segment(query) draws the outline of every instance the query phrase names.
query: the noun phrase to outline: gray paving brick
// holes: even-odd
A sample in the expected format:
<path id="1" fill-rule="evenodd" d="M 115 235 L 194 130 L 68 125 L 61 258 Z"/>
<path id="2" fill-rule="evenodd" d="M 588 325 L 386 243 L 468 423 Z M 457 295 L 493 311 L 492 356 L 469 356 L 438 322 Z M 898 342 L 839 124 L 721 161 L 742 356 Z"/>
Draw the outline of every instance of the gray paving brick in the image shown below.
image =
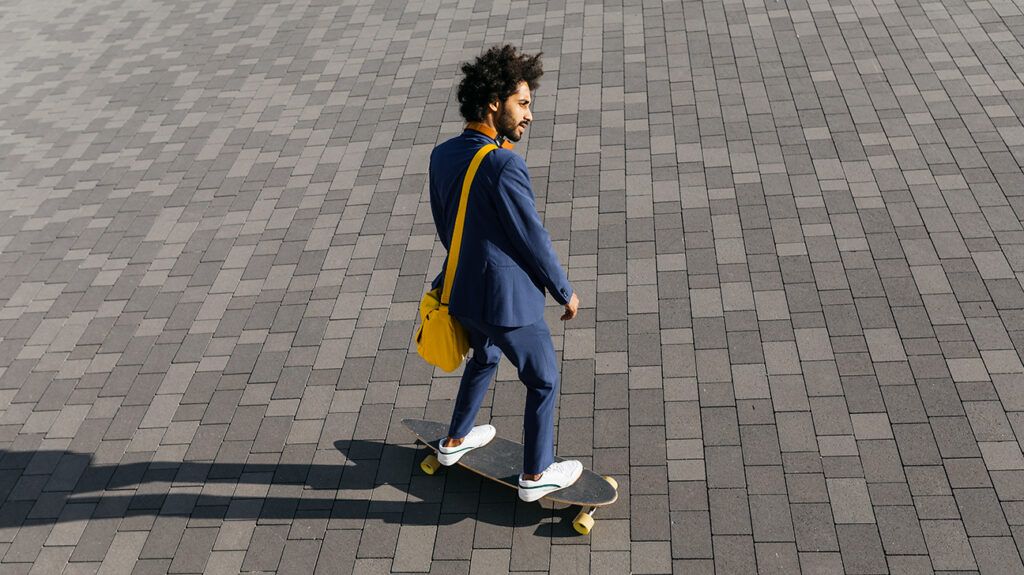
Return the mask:
<path id="1" fill-rule="evenodd" d="M 927 550 L 916 513 L 912 507 L 887 507 L 875 508 L 875 515 L 882 544 L 889 555 L 903 555 L 926 554 Z"/>
<path id="2" fill-rule="evenodd" d="M 905 465 L 925 465 L 934 464 L 940 461 L 940 456 L 930 426 L 923 424 L 901 424 L 892 426 L 901 457 Z"/>
<path id="3" fill-rule="evenodd" d="M 115 517 L 108 517 L 101 520 L 91 520 L 85 525 L 71 558 L 70 562 L 100 562 L 105 557 L 114 538 L 115 533 L 120 520 Z"/>
<path id="4" fill-rule="evenodd" d="M 541 558 L 546 564 L 549 558 L 553 564 L 553 569 L 565 570 L 570 572 L 579 570 L 588 571 L 592 569 L 591 558 L 587 550 L 579 546 L 556 546 L 550 550 L 550 555 Z M 514 572 L 519 570 L 514 567 L 514 558 L 513 565 L 509 569 Z M 627 565 L 629 558 L 628 553 L 624 553 Z M 547 568 L 539 570 L 541 572 L 547 572 Z M 521 571 L 528 571 L 524 569 Z"/>
<path id="5" fill-rule="evenodd" d="M 787 499 L 782 495 L 755 495 L 750 497 L 750 510 L 755 542 L 793 542 L 795 538 Z"/>
<path id="6" fill-rule="evenodd" d="M 359 532 L 354 530 L 328 530 L 324 538 L 316 564 L 316 573 L 328 573 L 336 570 L 346 572 L 351 571 L 354 566 L 356 549 L 358 544 Z"/>
<path id="7" fill-rule="evenodd" d="M 286 542 L 287 532 L 287 525 L 267 525 L 265 526 L 257 526 L 253 533 L 252 540 L 246 552 L 242 567 L 245 571 L 258 570 L 276 570 L 279 565 Z"/>
<path id="8" fill-rule="evenodd" d="M 631 551 L 631 567 L 634 573 L 644 573 L 651 574 L 672 572 L 672 562 L 668 541 L 664 542 L 637 542 L 633 544 Z"/>
<path id="9" fill-rule="evenodd" d="M 653 541 L 663 540 L 668 541 L 670 537 L 670 520 L 666 495 L 631 495 L 629 499 L 631 516 L 641 514 L 648 518 L 641 524 L 632 524 L 631 539 L 635 541 Z"/>
<path id="10" fill-rule="evenodd" d="M 554 563 L 556 569 L 564 561 L 568 568 L 587 567 L 590 559 L 581 547 L 573 546 L 553 547 L 542 531 L 538 533 L 537 524 L 545 522 L 549 517 L 548 511 L 538 506 L 528 505 L 518 505 L 516 509 L 517 525 L 514 529 L 510 565 L 512 571 L 522 570 L 549 571 Z M 430 553 L 428 549 L 423 551 L 424 556 Z"/>
<path id="11" fill-rule="evenodd" d="M 837 525 L 837 531 L 844 569 L 849 573 L 886 573 L 888 570 L 878 532 L 872 525 Z"/>
<path id="12" fill-rule="evenodd" d="M 208 560 L 212 552 L 217 536 L 217 528 L 186 528 L 173 560 L 169 567 L 168 572 L 175 573 L 201 573 L 205 571 Z"/>
<path id="13" fill-rule="evenodd" d="M 512 542 L 513 530 L 506 522 L 501 520 L 503 515 L 508 509 L 504 503 L 481 503 L 477 509 L 478 516 L 485 517 L 489 520 L 477 523 L 473 541 L 474 548 L 509 548 Z"/>
<path id="14" fill-rule="evenodd" d="M 838 551 L 839 549 L 835 530 L 832 526 L 831 512 L 827 504 L 795 504 L 791 506 L 798 550 L 805 551 Z"/>
<path id="15" fill-rule="evenodd" d="M 977 537 L 971 539 L 971 544 L 980 572 L 998 572 L 1017 573 L 1024 572 L 1024 564 L 1022 564 L 1019 552 L 1011 538 L 1007 537 Z"/>
<path id="16" fill-rule="evenodd" d="M 665 430 L 659 427 L 636 426 L 630 428 L 630 465 L 664 465 L 666 461 L 666 453 L 664 448 L 665 436 Z"/>
<path id="17" fill-rule="evenodd" d="M 868 440 L 857 442 L 863 466 L 864 476 L 869 484 L 884 482 L 901 482 L 905 480 L 905 471 L 901 464 L 901 458 L 895 441 L 890 440 Z"/>
<path id="18" fill-rule="evenodd" d="M 741 534 L 752 534 L 751 526 L 749 502 L 743 490 L 735 489 L 714 489 L 709 491 L 710 507 L 713 533 L 726 535 Z"/>
<path id="19" fill-rule="evenodd" d="M 672 556 L 679 558 L 713 558 L 712 547 L 710 515 L 706 512 L 695 511 L 671 512 L 672 538 Z"/>
<path id="20" fill-rule="evenodd" d="M 944 520 L 930 521 L 921 522 L 924 536 L 928 546 L 933 565 L 937 570 L 970 570 L 978 567 L 970 547 L 963 526 L 956 521 Z"/>
<path id="21" fill-rule="evenodd" d="M 315 540 L 290 540 L 286 542 L 281 559 L 279 573 L 312 573 L 318 561 L 318 556 L 321 545 L 321 541 Z"/>
<path id="22" fill-rule="evenodd" d="M 787 573 L 798 572 L 800 568 L 799 556 L 793 543 L 756 543 L 755 545 L 758 573 Z"/>
<path id="23" fill-rule="evenodd" d="M 749 536 L 730 535 L 714 536 L 714 545 L 716 549 L 721 549 L 721 552 L 716 552 L 715 559 L 715 571 L 733 573 L 757 573 L 756 559 L 753 542 Z"/>
<path id="24" fill-rule="evenodd" d="M 731 408 L 702 408 L 701 413 L 701 428 L 705 445 L 738 445 L 740 440 L 736 412 Z"/>
<path id="25" fill-rule="evenodd" d="M 1000 507 L 995 491 L 991 489 L 955 489 L 954 493 L 965 527 L 969 537 L 991 537 L 1006 536 L 1010 534 L 1009 529 Z"/>
<path id="26" fill-rule="evenodd" d="M 890 573 L 903 573 L 908 574 L 925 573 L 929 573 L 933 572 L 931 563 L 927 556 L 920 555 L 916 556 L 892 556 L 888 557 L 889 569 Z"/>

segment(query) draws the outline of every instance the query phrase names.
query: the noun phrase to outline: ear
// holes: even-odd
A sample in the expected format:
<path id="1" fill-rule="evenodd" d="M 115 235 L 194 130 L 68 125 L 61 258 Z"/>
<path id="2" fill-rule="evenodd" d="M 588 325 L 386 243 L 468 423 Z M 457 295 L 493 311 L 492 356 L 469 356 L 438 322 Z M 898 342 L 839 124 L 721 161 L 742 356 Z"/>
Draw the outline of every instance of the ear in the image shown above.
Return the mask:
<path id="1" fill-rule="evenodd" d="M 493 101 L 488 104 L 489 109 L 493 112 L 496 113 L 499 111 L 500 105 L 499 101 Z"/>

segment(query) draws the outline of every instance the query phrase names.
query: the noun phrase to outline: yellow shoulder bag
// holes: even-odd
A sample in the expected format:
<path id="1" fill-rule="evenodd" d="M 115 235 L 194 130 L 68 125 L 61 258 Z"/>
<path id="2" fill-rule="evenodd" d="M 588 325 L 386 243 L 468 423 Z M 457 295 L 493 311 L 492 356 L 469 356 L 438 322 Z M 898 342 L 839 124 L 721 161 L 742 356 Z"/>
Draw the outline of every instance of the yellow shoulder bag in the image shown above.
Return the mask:
<path id="1" fill-rule="evenodd" d="M 456 370 L 461 364 L 469 350 L 469 340 L 465 329 L 448 311 L 451 292 L 459 257 L 469 192 L 478 167 L 486 155 L 498 147 L 494 145 L 486 145 L 477 152 L 470 164 L 463 183 L 455 225 L 448 252 L 448 260 L 442 287 L 428 291 L 421 300 L 420 307 L 421 324 L 416 334 L 417 350 L 419 355 L 430 364 L 449 372 Z"/>

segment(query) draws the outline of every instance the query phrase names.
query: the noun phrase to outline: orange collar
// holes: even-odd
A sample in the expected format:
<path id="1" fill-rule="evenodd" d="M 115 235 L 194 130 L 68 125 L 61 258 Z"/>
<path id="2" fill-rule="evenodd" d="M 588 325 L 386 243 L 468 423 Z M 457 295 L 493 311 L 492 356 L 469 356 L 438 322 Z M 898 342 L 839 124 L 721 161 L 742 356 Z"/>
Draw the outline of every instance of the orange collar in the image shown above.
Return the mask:
<path id="1" fill-rule="evenodd" d="M 486 124 L 481 122 L 470 122 L 466 125 L 466 129 L 474 130 L 496 140 L 498 136 L 497 131 Z M 504 149 L 513 149 L 515 144 L 505 139 L 500 146 Z"/>

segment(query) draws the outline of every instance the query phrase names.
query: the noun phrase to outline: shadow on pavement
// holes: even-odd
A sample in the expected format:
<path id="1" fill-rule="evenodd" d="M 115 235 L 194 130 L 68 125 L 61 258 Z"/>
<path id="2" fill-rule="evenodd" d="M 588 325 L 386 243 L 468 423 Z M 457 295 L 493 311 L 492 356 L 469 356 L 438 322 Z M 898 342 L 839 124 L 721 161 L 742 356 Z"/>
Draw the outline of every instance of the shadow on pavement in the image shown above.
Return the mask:
<path id="1" fill-rule="evenodd" d="M 0 529 L 102 518 L 123 518 L 145 515 L 237 520 L 242 519 L 327 519 L 348 528 L 361 527 L 364 519 L 409 525 L 441 525 L 457 523 L 467 518 L 497 526 L 518 527 L 536 526 L 535 535 L 547 537 L 576 537 L 571 525 L 576 508 L 554 509 L 520 502 L 514 491 L 486 480 L 463 468 L 447 469 L 426 477 L 417 467 L 423 451 L 412 447 L 353 439 L 333 444 L 342 456 L 343 464 L 247 463 L 144 461 L 106 465 L 93 463 L 91 454 L 66 451 L 0 451 Z"/>

